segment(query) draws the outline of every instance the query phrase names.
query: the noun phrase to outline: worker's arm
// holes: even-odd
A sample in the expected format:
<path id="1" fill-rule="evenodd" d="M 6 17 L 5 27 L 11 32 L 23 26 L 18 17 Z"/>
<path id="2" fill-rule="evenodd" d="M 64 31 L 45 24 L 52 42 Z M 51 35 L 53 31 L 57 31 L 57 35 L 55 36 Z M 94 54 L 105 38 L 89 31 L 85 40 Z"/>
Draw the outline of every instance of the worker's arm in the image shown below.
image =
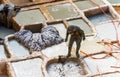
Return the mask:
<path id="1" fill-rule="evenodd" d="M 83 30 L 82 29 L 82 34 L 83 40 L 87 39 L 85 38 L 85 34 Z"/>
<path id="2" fill-rule="evenodd" d="M 69 33 L 67 29 L 67 31 L 65 41 L 65 43 L 68 39 L 68 37 Z"/>

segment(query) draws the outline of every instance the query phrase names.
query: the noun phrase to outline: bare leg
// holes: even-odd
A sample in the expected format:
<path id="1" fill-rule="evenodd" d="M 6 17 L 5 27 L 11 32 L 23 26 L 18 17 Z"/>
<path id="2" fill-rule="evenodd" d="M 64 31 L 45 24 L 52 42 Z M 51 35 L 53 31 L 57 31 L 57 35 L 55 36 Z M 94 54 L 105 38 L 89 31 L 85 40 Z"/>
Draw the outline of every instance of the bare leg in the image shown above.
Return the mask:
<path id="1" fill-rule="evenodd" d="M 68 49 L 68 53 L 67 57 L 70 57 L 71 55 L 71 51 L 74 40 L 73 36 L 72 38 L 71 36 L 69 43 Z"/>
<path id="2" fill-rule="evenodd" d="M 76 54 L 77 58 L 81 57 L 79 55 L 79 50 L 81 46 L 81 42 L 82 38 L 78 39 L 76 41 L 77 46 L 76 49 Z"/>

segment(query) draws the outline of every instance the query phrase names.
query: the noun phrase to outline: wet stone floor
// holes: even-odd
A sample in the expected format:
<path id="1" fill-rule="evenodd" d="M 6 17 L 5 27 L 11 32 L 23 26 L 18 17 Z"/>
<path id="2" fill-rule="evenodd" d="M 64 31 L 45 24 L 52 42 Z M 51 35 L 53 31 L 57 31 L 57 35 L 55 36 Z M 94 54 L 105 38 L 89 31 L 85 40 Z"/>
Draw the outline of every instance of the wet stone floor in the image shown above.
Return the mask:
<path id="1" fill-rule="evenodd" d="M 53 0 L 46 0 L 42 1 L 46 3 L 37 5 L 36 2 L 40 2 L 37 0 L 32 2 L 32 0 L 9 0 L 12 2 L 16 5 L 18 5 L 23 4 L 24 6 L 22 10 L 14 17 L 13 18 L 13 22 L 15 22 L 13 28 L 7 28 L 2 25 L 0 25 L 0 38 L 1 38 L 5 39 L 4 43 L 0 45 L 0 77 L 120 77 L 120 47 L 119 42 L 118 40 L 116 44 L 116 39 L 120 40 L 120 22 L 116 21 L 115 20 L 113 24 L 110 20 L 114 20 L 116 19 L 113 10 L 111 10 L 107 3 L 108 2 L 112 4 L 119 4 L 120 0 L 56 0 L 56 2 L 48 2 L 48 5 L 47 2 L 45 1 L 55 1 Z M 75 49 L 76 51 L 76 45 L 74 42 L 71 53 L 72 54 L 70 58 L 66 58 L 66 57 L 68 53 L 68 46 L 70 37 L 68 37 L 68 41 L 66 42 L 64 41 L 61 43 L 53 45 L 42 50 L 37 52 L 33 50 L 33 53 L 30 53 L 31 51 L 25 47 L 25 45 L 20 42 L 16 41 L 12 35 L 15 33 L 16 27 L 33 31 L 38 34 L 37 29 L 40 33 L 42 26 L 52 26 L 56 28 L 59 33 L 60 36 L 64 39 L 66 38 L 66 34 L 67 28 L 70 25 L 76 25 L 81 28 L 85 32 L 86 38 L 83 42 L 82 40 L 81 47 L 79 52 L 80 56 L 80 59 L 76 58 Z M 94 8 L 95 12 L 99 12 L 100 8 L 96 4 L 100 5 L 101 7 L 105 5 L 107 6 L 106 15 L 103 14 L 105 13 L 97 13 L 90 14 L 94 11 L 91 12 L 92 8 Z M 116 5 L 118 6 L 113 6 L 114 11 L 120 15 L 119 7 L 120 5 Z M 87 14 L 89 17 L 85 16 L 85 11 L 89 11 L 88 13 L 93 16 L 90 16 Z M 60 60 L 59 62 L 60 56 L 64 57 L 64 61 Z M 35 3 L 35 5 L 29 6 L 28 6 L 30 2 L 30 4 Z M 52 62 L 51 59 L 55 60 L 57 59 L 58 61 Z M 4 59 L 6 62 L 4 67 L 3 68 L 4 61 L 3 63 Z M 65 60 L 67 59 L 71 59 L 69 61 Z M 27 7 L 24 7 L 26 3 Z M 5 71 L 6 69 L 6 73 L 2 73 Z M 120 16 L 117 17 L 120 19 Z M 32 41 L 34 40 L 36 39 L 32 39 Z M 91 2 L 94 1 L 95 3 Z M 103 1 L 108 1 L 106 2 Z M 7 57 L 10 56 L 9 58 Z M 80 60 L 78 61 L 75 60 Z M 51 61 L 50 63 L 48 62 Z"/>

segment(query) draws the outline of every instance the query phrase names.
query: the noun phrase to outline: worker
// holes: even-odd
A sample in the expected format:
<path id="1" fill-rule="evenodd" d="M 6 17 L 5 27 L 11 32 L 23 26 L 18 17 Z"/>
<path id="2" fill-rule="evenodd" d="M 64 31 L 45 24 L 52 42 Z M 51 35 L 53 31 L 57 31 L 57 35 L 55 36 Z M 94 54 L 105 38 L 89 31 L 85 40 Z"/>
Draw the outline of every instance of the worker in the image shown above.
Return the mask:
<path id="1" fill-rule="evenodd" d="M 77 47 L 76 48 L 76 54 L 77 58 L 81 57 L 79 55 L 79 50 L 81 46 L 81 41 L 84 40 L 85 40 L 85 35 L 83 30 L 79 27 L 74 25 L 70 25 L 67 29 L 67 34 L 66 35 L 65 42 L 67 42 L 69 33 L 71 36 L 69 42 L 68 49 L 68 53 L 67 57 L 70 57 L 71 55 L 71 49 L 74 42 L 76 42 Z"/>

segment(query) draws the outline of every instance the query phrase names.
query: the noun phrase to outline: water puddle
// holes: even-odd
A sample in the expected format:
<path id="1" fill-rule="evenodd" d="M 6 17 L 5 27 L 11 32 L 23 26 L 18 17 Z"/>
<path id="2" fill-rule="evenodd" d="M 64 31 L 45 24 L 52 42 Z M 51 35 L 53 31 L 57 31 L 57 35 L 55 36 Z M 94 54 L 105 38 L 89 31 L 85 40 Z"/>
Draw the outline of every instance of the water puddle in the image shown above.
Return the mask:
<path id="1" fill-rule="evenodd" d="M 29 55 L 29 50 L 25 47 L 19 43 L 15 40 L 10 40 L 9 42 L 9 46 L 11 49 L 11 51 L 14 55 L 19 56 L 24 56 Z"/>
<path id="2" fill-rule="evenodd" d="M 66 3 L 64 4 L 54 5 L 48 6 L 46 7 L 50 13 L 53 17 L 55 19 L 62 19 L 72 17 L 76 17 L 78 15 L 76 11 L 70 3 Z"/>
<path id="3" fill-rule="evenodd" d="M 102 13 L 98 13 L 100 14 L 93 15 L 87 18 L 94 24 L 96 24 L 106 21 L 113 19 L 114 19 L 112 15 L 111 16 L 110 12 L 106 12 L 107 15 L 106 15 Z"/>
<path id="4" fill-rule="evenodd" d="M 13 62 L 12 65 L 13 68 L 16 75 L 16 77 L 24 77 L 22 76 L 27 77 L 43 77 L 43 74 L 41 69 L 42 61 L 40 58 L 36 58 L 34 59 L 26 60 L 17 62 Z M 19 66 L 19 67 L 18 68 L 18 66 Z"/>
<path id="5" fill-rule="evenodd" d="M 82 1 L 78 1 L 74 2 L 80 10 L 83 10 L 95 7 L 97 7 L 97 6 L 88 0 L 80 0 Z M 93 0 L 94 2 L 100 5 L 101 5 L 105 4 L 100 0 Z"/>
<path id="6" fill-rule="evenodd" d="M 64 63 L 58 62 L 53 63 L 47 66 L 47 71 L 50 76 L 51 77 L 82 77 L 83 74 L 84 76 L 84 73 L 82 69 L 83 67 L 78 63 L 74 61 L 65 61 Z"/>
<path id="7" fill-rule="evenodd" d="M 3 38 L 4 40 L 5 36 L 6 36 L 14 33 L 15 31 L 11 29 L 5 28 L 5 27 L 0 25 L 0 38 Z"/>
<path id="8" fill-rule="evenodd" d="M 85 62 L 87 63 L 89 70 L 89 71 L 91 74 L 96 73 L 100 73 L 113 71 L 116 69 L 110 67 L 113 66 L 117 64 L 117 60 L 116 59 L 112 57 L 108 57 L 104 59 L 94 59 L 87 57 L 89 58 L 85 58 Z M 94 55 L 94 57 L 99 58 L 100 58 L 106 55 L 107 54 L 100 54 L 98 55 Z M 102 68 L 101 69 L 101 67 L 102 67 Z"/>
<path id="9" fill-rule="evenodd" d="M 106 0 L 108 1 L 112 4 L 116 4 L 120 3 L 120 0 Z"/>
<path id="10" fill-rule="evenodd" d="M 84 30 L 85 34 L 91 34 L 93 32 L 91 27 L 82 19 L 76 19 L 74 20 L 69 20 L 68 23 L 70 25 L 75 25 L 79 27 L 83 30 Z"/>
<path id="11" fill-rule="evenodd" d="M 50 26 L 52 26 L 56 28 L 59 32 L 60 35 L 64 40 L 66 36 L 66 29 L 64 25 L 65 24 L 59 23 L 57 24 L 50 24 Z"/>
<path id="12" fill-rule="evenodd" d="M 16 22 L 21 25 L 28 25 L 38 23 L 42 23 L 40 22 L 45 21 L 45 18 L 41 12 L 40 9 L 34 9 L 32 10 L 22 11 L 17 14 L 15 18 Z"/>

